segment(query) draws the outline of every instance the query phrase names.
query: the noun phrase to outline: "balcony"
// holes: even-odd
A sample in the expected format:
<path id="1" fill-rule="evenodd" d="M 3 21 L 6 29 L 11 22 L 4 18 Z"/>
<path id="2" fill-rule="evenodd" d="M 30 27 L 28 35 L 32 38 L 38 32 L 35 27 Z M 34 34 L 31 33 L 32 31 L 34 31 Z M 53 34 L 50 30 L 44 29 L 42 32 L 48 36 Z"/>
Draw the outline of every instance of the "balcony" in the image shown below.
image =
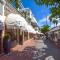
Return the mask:
<path id="1" fill-rule="evenodd" d="M 19 13 L 10 3 L 6 2 L 5 9 L 5 15 L 7 15 L 11 13 L 14 13 L 19 14 Z"/>

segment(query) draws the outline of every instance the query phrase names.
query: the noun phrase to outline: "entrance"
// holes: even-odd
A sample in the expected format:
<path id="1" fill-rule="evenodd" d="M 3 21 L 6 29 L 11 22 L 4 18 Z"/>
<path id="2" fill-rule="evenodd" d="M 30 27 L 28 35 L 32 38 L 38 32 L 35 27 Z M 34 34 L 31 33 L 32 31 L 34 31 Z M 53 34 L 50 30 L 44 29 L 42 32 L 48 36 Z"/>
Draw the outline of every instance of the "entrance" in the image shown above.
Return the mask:
<path id="1" fill-rule="evenodd" d="M 0 30 L 0 55 L 2 52 L 2 30 Z"/>

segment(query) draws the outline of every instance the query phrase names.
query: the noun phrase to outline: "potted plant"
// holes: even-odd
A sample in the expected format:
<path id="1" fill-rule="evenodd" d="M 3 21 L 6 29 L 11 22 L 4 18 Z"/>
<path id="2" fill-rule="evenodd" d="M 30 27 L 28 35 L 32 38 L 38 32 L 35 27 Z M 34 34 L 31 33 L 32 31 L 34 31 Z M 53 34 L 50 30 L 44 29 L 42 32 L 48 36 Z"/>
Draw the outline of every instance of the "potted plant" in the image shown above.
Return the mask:
<path id="1" fill-rule="evenodd" d="M 11 43 L 9 42 L 11 42 L 9 33 L 5 33 L 3 40 L 3 45 L 4 53 L 7 54 L 10 52 Z"/>

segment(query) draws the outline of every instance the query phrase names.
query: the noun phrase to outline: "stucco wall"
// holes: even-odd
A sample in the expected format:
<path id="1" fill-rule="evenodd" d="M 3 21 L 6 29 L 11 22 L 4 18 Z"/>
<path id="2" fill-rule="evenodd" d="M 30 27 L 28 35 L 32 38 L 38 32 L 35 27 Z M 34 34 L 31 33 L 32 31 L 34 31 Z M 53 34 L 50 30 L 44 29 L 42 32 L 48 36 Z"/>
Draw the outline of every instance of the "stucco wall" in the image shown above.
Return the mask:
<path id="1" fill-rule="evenodd" d="M 1 3 L 0 4 L 0 15 L 2 15 L 3 9 L 3 7 Z"/>

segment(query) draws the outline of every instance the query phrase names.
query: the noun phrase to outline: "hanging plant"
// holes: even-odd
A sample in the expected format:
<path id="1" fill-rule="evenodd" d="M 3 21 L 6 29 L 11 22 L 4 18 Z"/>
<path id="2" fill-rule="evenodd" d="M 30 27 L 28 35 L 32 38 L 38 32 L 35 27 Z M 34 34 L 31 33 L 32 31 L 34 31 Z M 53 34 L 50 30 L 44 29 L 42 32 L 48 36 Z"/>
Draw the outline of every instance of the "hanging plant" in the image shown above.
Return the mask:
<path id="1" fill-rule="evenodd" d="M 7 33 L 5 33 L 3 40 L 8 40 L 10 37 L 11 36 Z"/>

